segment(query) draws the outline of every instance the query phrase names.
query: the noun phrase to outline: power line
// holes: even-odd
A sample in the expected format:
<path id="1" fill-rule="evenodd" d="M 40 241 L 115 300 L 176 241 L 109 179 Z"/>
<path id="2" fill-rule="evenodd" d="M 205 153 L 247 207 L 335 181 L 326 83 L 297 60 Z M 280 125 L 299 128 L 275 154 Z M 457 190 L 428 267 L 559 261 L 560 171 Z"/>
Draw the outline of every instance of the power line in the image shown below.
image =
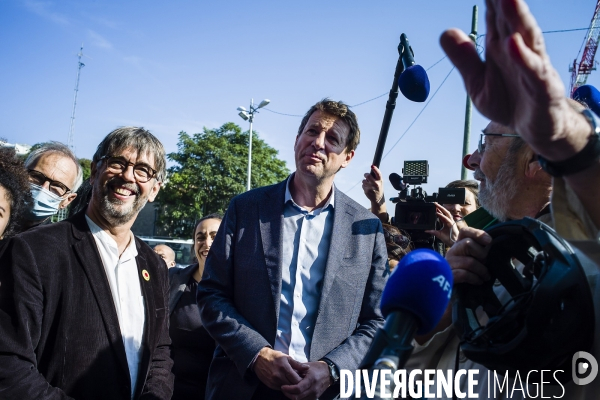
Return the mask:
<path id="1" fill-rule="evenodd" d="M 351 108 L 359 106 L 375 100 L 380 98 L 388 94 L 388 92 L 386 92 L 376 97 L 360 103 L 348 107 L 352 107 Z M 428 68 L 425 70 L 428 71 L 430 70 L 442 61 L 448 57 L 446 56 L 443 57 Z"/>
<path id="2" fill-rule="evenodd" d="M 382 160 L 386 158 L 392 150 L 406 134 L 414 124 L 423 112 L 428 106 L 453 71 L 455 69 L 454 65 L 433 94 L 429 99 L 423 108 L 422 108 L 414 119 L 397 141 L 392 146 L 382 158 Z"/>
<path id="3" fill-rule="evenodd" d="M 571 32 L 578 31 L 589 30 L 589 26 L 588 28 L 582 28 L 570 29 L 560 30 L 544 31 L 542 32 L 543 34 L 548 33 L 556 33 Z"/>
<path id="4" fill-rule="evenodd" d="M 380 98 L 388 94 L 388 92 L 386 92 L 376 97 L 360 103 L 357 103 L 359 104 L 348 106 L 352 108 L 355 107 L 362 105 Z"/>
<path id="5" fill-rule="evenodd" d="M 542 34 L 560 33 L 573 32 L 578 31 L 589 30 L 589 26 L 588 28 L 580 28 L 557 30 L 543 31 Z M 368 100 L 359 103 L 354 105 L 348 106 L 352 108 L 360 106 L 385 96 L 389 92 L 385 92 L 378 96 Z M 288 114 L 272 110 L 268 108 L 264 109 L 273 113 L 285 116 L 296 117 L 303 117 L 303 115 Z M 434 67 L 442 61 L 448 57 L 444 56 L 428 68 L 425 70 L 428 71 Z M 477 36 L 477 40 L 483 39 L 486 35 L 485 33 Z M 477 48 L 482 50 L 484 46 L 477 44 Z"/>
<path id="6" fill-rule="evenodd" d="M 397 141 L 392 146 L 386 153 L 382 158 L 382 160 L 388 156 L 392 150 L 406 134 L 411 128 L 417 120 L 433 99 L 446 81 L 452 72 L 454 71 L 455 67 L 453 66 L 446 76 L 424 106 L 416 116 L 411 123 Z M 363 181 L 359 181 L 349 189 L 344 192 L 348 193 L 355 188 L 358 184 Z"/>
<path id="7" fill-rule="evenodd" d="M 561 33 L 589 30 L 591 28 L 587 27 L 589 28 L 578 28 L 570 29 L 558 30 L 542 31 L 542 34 Z M 478 38 L 487 36 L 486 35 L 484 32 L 484 34 L 478 35 Z"/>
<path id="8" fill-rule="evenodd" d="M 411 123 L 400 137 L 392 146 L 386 153 L 382 158 L 382 160 L 386 158 L 394 148 L 406 134 L 414 124 L 433 99 L 450 75 L 454 70 L 455 68 L 454 65 L 438 87 L 429 100 L 416 116 Z M 589 28 L 577 28 L 575 29 L 558 30 L 546 31 L 541 33 L 558 33 L 578 31 L 589 30 Z M 478 43 L 486 34 L 482 34 L 477 36 L 476 43 L 476 47 L 480 56 L 483 51 L 484 47 Z M 426 70 L 428 70 L 432 68 L 447 57 L 443 57 Z M 344 192 L 348 193 L 354 189 L 361 181 L 360 181 L 355 184 L 349 189 Z M 360 105 L 366 103 L 366 102 L 357 104 Z M 376 98 L 382 97 L 382 95 Z"/>
<path id="9" fill-rule="evenodd" d="M 268 108 L 264 108 L 264 110 L 277 114 L 286 116 L 297 117 L 304 117 L 301 115 L 288 114 L 275 111 Z"/>
<path id="10" fill-rule="evenodd" d="M 388 92 L 387 91 L 382 94 L 378 96 L 360 103 L 353 105 L 348 106 L 351 108 L 357 107 L 370 102 L 378 99 L 388 94 Z M 268 108 L 265 108 L 265 110 L 281 115 L 287 116 L 298 117 L 303 117 L 303 115 L 299 115 L 283 113 L 272 110 Z M 448 57 L 444 56 L 428 68 L 425 70 L 428 71 L 433 68 L 442 61 Z"/>

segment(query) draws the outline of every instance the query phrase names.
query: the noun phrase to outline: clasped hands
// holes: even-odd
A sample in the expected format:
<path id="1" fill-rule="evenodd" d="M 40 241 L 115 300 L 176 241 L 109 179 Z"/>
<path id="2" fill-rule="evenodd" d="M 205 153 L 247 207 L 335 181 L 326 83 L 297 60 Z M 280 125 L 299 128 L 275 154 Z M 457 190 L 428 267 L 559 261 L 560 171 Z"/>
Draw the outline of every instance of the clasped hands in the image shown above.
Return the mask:
<path id="1" fill-rule="evenodd" d="M 302 363 L 295 360 L 288 355 L 272 349 L 268 347 L 264 347 L 260 352 L 254 364 L 254 371 L 258 378 L 268 387 L 274 390 L 281 390 L 286 397 L 294 400 L 311 399 L 316 399 L 331 385 L 328 365 L 322 361 Z"/>

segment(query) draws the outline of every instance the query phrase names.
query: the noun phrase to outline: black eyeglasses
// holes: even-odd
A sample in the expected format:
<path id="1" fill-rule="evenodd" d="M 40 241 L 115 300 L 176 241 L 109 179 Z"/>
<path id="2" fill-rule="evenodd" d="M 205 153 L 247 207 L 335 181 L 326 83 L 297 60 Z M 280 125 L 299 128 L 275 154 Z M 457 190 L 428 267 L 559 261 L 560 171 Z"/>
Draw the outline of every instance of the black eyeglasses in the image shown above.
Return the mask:
<path id="1" fill-rule="evenodd" d="M 45 182 L 49 182 L 49 191 L 55 194 L 60 197 L 62 197 L 72 191 L 65 185 L 59 181 L 55 181 L 49 178 L 41 172 L 32 169 L 28 169 L 29 179 L 30 182 L 40 186 L 44 186 Z"/>
<path id="2" fill-rule="evenodd" d="M 127 169 L 129 165 L 133 166 L 133 170 L 136 181 L 140 183 L 145 183 L 149 181 L 157 175 L 157 171 L 152 168 L 148 165 L 144 163 L 140 163 L 136 164 L 129 162 L 120 157 L 116 157 L 108 155 L 106 155 L 102 157 L 101 156 L 100 161 L 106 161 L 107 169 L 111 172 L 117 174 L 123 173 Z"/>
<path id="3" fill-rule="evenodd" d="M 384 229 L 384 238 L 387 244 L 388 243 L 393 243 L 399 246 L 403 249 L 406 249 L 410 243 L 410 239 L 404 235 L 400 234 L 395 234 L 391 233 Z"/>
<path id="4" fill-rule="evenodd" d="M 481 132 L 478 144 L 478 152 L 482 155 L 485 150 L 485 144 L 483 141 L 484 136 L 508 137 L 520 137 L 520 135 L 516 134 L 493 133 L 487 133 L 483 131 Z"/>

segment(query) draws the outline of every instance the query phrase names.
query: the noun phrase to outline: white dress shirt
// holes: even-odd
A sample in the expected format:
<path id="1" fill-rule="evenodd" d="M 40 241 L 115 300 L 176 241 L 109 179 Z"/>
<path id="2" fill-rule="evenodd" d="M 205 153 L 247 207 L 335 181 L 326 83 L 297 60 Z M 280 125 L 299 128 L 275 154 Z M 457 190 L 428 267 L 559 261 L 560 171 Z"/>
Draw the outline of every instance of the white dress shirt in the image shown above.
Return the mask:
<path id="1" fill-rule="evenodd" d="M 110 287 L 119 322 L 120 329 L 124 344 L 131 382 L 132 399 L 134 394 L 141 355 L 141 346 L 143 337 L 145 318 L 145 306 L 140 284 L 136 260 L 137 252 L 134 236 L 131 232 L 130 242 L 120 257 L 116 241 L 106 232 L 97 225 L 86 215 L 86 219 L 99 251 Z"/>

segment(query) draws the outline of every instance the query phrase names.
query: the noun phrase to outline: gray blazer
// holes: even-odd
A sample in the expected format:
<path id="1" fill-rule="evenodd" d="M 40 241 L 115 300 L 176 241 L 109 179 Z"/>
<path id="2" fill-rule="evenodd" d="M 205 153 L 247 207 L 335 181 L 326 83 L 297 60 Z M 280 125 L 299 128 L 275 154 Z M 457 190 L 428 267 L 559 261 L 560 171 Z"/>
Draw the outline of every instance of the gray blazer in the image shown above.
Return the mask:
<path id="1" fill-rule="evenodd" d="M 282 234 L 285 181 L 275 185 L 256 189 L 237 196 L 232 200 L 212 246 L 198 290 L 198 300 L 204 325 L 218 345 L 210 368 L 206 399 L 250 399 L 258 384 L 258 379 L 248 368 L 258 352 L 265 346 L 274 346 L 278 321 L 282 274 L 281 256 L 283 247 Z M 377 329 L 384 321 L 379 308 L 380 297 L 388 276 L 387 257 L 381 222 L 370 212 L 336 189 L 332 238 L 326 265 L 318 314 L 313 335 L 309 361 L 315 361 L 325 357 L 333 362 L 341 369 L 356 369 L 367 351 Z M 332 387 L 321 398 L 330 398 L 337 388 Z"/>

